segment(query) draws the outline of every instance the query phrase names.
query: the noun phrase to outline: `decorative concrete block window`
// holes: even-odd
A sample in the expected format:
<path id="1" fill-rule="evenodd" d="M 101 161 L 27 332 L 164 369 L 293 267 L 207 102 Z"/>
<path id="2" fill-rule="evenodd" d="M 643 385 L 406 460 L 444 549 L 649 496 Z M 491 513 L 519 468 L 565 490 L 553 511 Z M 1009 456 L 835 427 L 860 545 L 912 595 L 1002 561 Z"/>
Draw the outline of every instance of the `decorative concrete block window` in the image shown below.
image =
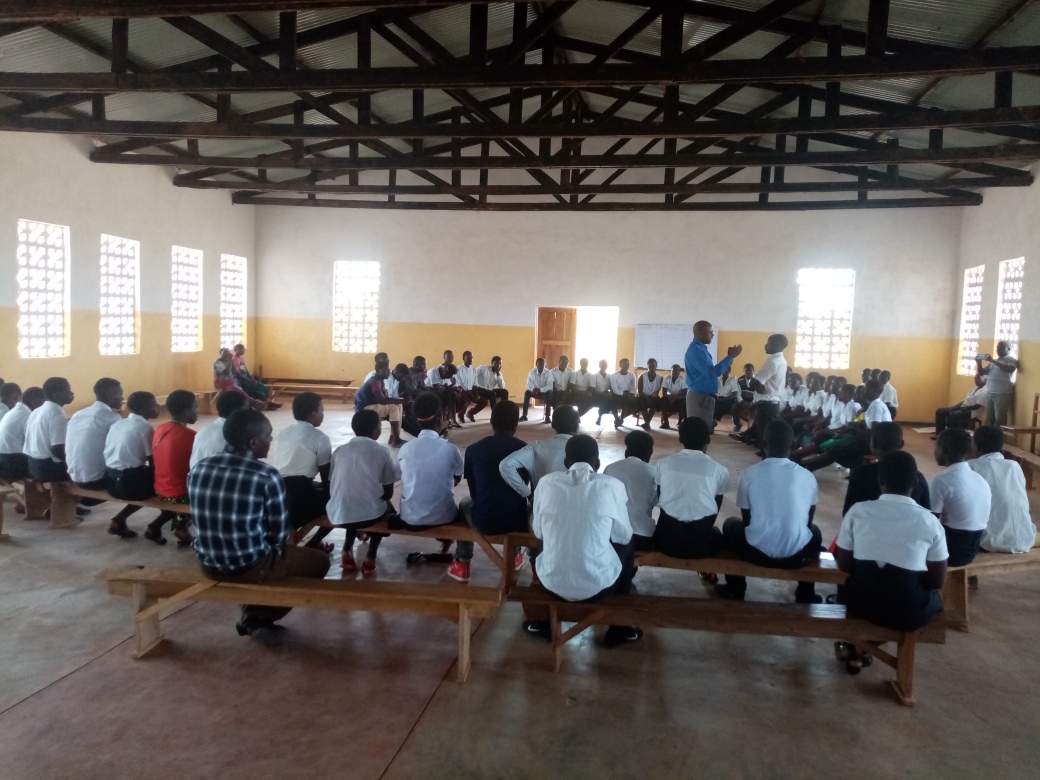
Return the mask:
<path id="1" fill-rule="evenodd" d="M 1025 257 L 1000 262 L 999 268 L 998 296 L 995 333 L 998 340 L 1009 342 L 1011 353 L 1017 355 L 1023 295 L 1024 261 Z"/>
<path id="2" fill-rule="evenodd" d="M 850 364 L 850 343 L 854 296 L 855 271 L 851 269 L 812 268 L 799 270 L 797 277 L 799 293 L 795 364 L 799 367 L 817 369 L 848 369 Z"/>
<path id="3" fill-rule="evenodd" d="M 246 282 L 247 274 L 247 262 L 246 258 L 228 254 L 221 254 L 221 262 L 220 289 L 221 293 L 220 302 L 221 346 L 231 348 L 240 343 L 244 344 L 246 336 L 247 298 Z"/>
<path id="4" fill-rule="evenodd" d="M 975 357 L 978 353 L 979 345 L 979 326 L 985 267 L 982 265 L 964 270 L 964 277 L 960 322 L 958 375 L 971 376 L 976 373 Z"/>
<path id="5" fill-rule="evenodd" d="M 172 251 L 171 280 L 172 304 L 172 352 L 199 352 L 202 347 L 202 270 L 203 254 L 201 250 L 177 246 L 173 246 Z"/>
<path id="6" fill-rule="evenodd" d="M 18 353 L 22 358 L 41 358 L 62 357 L 69 354 L 69 310 L 70 227 L 20 219 L 17 228 L 18 238 L 17 257 Z"/>
<path id="7" fill-rule="evenodd" d="M 375 261 L 336 261 L 334 268 L 333 310 L 333 351 L 374 354 L 377 350 L 377 339 L 380 269 L 380 263 Z"/>
<path id="8" fill-rule="evenodd" d="M 101 355 L 128 355 L 138 353 L 139 271 L 140 243 L 135 240 L 102 234 L 100 246 L 100 327 L 99 350 Z"/>

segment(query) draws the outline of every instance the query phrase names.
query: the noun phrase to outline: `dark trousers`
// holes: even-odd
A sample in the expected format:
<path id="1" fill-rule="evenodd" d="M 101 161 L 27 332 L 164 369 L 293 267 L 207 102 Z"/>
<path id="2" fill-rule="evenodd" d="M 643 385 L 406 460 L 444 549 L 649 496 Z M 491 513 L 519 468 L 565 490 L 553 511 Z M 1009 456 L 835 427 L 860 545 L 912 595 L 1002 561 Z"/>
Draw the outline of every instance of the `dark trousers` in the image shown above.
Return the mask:
<path id="1" fill-rule="evenodd" d="M 108 482 L 106 477 L 101 479 L 87 482 L 74 482 L 73 484 L 81 488 L 89 490 L 93 490 L 108 491 Z M 84 497 L 79 500 L 80 505 L 86 507 L 92 507 L 105 503 L 105 499 L 89 498 Z M 136 506 L 133 511 L 137 510 Z"/>
<path id="2" fill-rule="evenodd" d="M 949 555 L 948 566 L 964 566 L 970 564 L 977 554 L 984 531 L 968 531 L 944 527 Z"/>
<path id="3" fill-rule="evenodd" d="M 106 470 L 106 479 L 108 490 L 114 498 L 125 500 L 144 500 L 154 496 L 154 472 L 151 466 L 145 465 L 138 467 L 120 470 L 110 469 Z"/>
<path id="4" fill-rule="evenodd" d="M 617 579 L 614 583 L 588 599 L 585 599 L 583 603 L 594 603 L 600 601 L 613 594 L 623 595 L 630 593 L 632 581 L 636 572 L 634 564 L 634 552 L 635 548 L 634 541 L 630 540 L 627 544 L 611 543 L 622 564 L 622 570 Z"/>
<path id="5" fill-rule="evenodd" d="M 677 414 L 679 425 L 686 417 L 686 392 L 675 395 L 666 395 L 660 399 L 659 407 L 661 412 L 661 419 L 662 425 L 667 424 L 671 415 Z"/>
<path id="6" fill-rule="evenodd" d="M 681 521 L 671 516 L 662 509 L 658 521 L 654 535 L 654 548 L 665 555 L 683 559 L 692 559 L 712 557 L 718 554 L 723 548 L 723 534 L 714 524 L 716 519 L 714 515 L 691 521 Z"/>
<path id="7" fill-rule="evenodd" d="M 522 414 L 526 416 L 528 413 L 529 406 L 532 398 L 541 398 L 545 403 L 546 416 L 549 416 L 550 410 L 552 406 L 554 393 L 553 391 L 545 391 L 537 396 L 527 389 L 524 395 L 523 407 Z"/>
<path id="8" fill-rule="evenodd" d="M 8 454 L 0 454 L 0 477 L 10 482 L 24 480 L 29 478 L 29 465 L 28 456 L 22 453 L 10 453 Z"/>
<path id="9" fill-rule="evenodd" d="M 45 459 L 40 459 L 29 457 L 28 462 L 29 474 L 32 479 L 38 482 L 61 482 L 70 480 L 65 461 L 56 462 L 49 458 Z"/>
<path id="10" fill-rule="evenodd" d="M 290 524 L 295 528 L 299 528 L 326 514 L 326 508 L 329 498 L 328 493 L 311 479 L 305 476 L 290 476 L 284 478 L 286 493 L 286 501 Z"/>
<path id="11" fill-rule="evenodd" d="M 275 559 L 274 551 L 260 563 L 247 570 L 232 574 L 222 573 L 202 567 L 202 571 L 207 578 L 223 582 L 261 584 L 291 577 L 302 577 L 322 579 L 330 568 L 330 562 L 327 554 L 317 549 L 287 545 L 284 553 Z M 249 626 L 277 621 L 290 612 L 292 608 L 250 605 L 241 605 L 241 621 Z"/>
<path id="12" fill-rule="evenodd" d="M 599 416 L 612 413 L 612 402 L 610 394 L 605 392 L 587 391 L 578 391 L 582 394 L 577 399 L 579 416 L 583 416 L 588 413 L 591 409 L 596 408 Z"/>
<path id="13" fill-rule="evenodd" d="M 411 406 L 402 412 L 401 428 L 405 432 L 414 437 L 418 437 L 422 429 L 414 415 L 411 411 Z"/>
<path id="14" fill-rule="evenodd" d="M 764 448 L 764 434 L 766 426 L 779 416 L 779 403 L 768 401 L 758 401 L 753 404 L 753 408 L 755 412 L 755 421 L 754 425 L 756 434 L 756 440 L 760 448 Z"/>
<path id="15" fill-rule="evenodd" d="M 508 390 L 504 389 L 494 389 L 492 390 L 480 387 L 475 387 L 470 391 L 475 399 L 475 405 L 469 412 L 474 415 L 482 410 L 490 404 L 492 410 L 498 401 L 508 400 Z"/>
<path id="16" fill-rule="evenodd" d="M 740 396 L 720 397 L 716 399 L 714 418 L 716 422 L 720 421 L 726 415 L 734 412 L 734 408 L 740 400 Z M 735 416 L 733 421 L 736 422 Z"/>
<path id="17" fill-rule="evenodd" d="M 935 413 L 935 421 L 936 435 L 940 434 L 947 428 L 956 428 L 969 429 L 972 411 L 959 407 L 949 407 L 937 409 Z"/>
<path id="18" fill-rule="evenodd" d="M 616 420 L 623 420 L 630 415 L 638 415 L 642 408 L 642 399 L 637 396 L 626 397 L 622 395 L 611 395 L 613 411 Z"/>
<path id="19" fill-rule="evenodd" d="M 730 518 L 725 521 L 723 528 L 723 536 L 726 547 L 742 558 L 756 565 L 770 568 L 789 569 L 798 569 L 820 559 L 822 535 L 819 528 L 814 524 L 810 524 L 811 538 L 804 548 L 789 558 L 775 558 L 768 556 L 746 541 L 746 527 L 742 518 Z M 743 595 L 746 589 L 746 577 L 726 575 L 726 582 L 733 591 Z M 811 582 L 798 581 L 796 594 L 810 594 L 815 592 L 815 585 Z"/>

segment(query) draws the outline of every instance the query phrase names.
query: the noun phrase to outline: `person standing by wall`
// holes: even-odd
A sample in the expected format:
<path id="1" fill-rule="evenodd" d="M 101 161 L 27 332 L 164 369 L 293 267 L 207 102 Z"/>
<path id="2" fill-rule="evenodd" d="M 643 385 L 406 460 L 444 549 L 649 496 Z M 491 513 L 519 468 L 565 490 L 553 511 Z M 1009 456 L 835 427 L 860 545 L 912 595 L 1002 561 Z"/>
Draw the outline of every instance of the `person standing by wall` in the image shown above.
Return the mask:
<path id="1" fill-rule="evenodd" d="M 1010 355 L 1010 345 L 1006 340 L 997 343 L 997 359 L 994 360 L 990 354 L 976 356 L 977 374 L 987 376 L 987 399 L 986 403 L 987 421 L 989 425 L 1007 425 L 1008 413 L 1013 404 L 1014 386 L 1012 377 L 1019 367 L 1019 361 Z M 983 362 L 989 362 L 989 366 L 983 368 Z"/>
<path id="2" fill-rule="evenodd" d="M 726 357 L 715 365 L 706 346 L 713 341 L 715 334 L 710 322 L 701 320 L 693 326 L 693 338 L 686 352 L 685 359 L 686 382 L 688 389 L 686 404 L 687 417 L 700 417 L 711 429 L 714 421 L 715 404 L 718 393 L 718 378 L 727 371 L 735 358 L 742 353 L 742 345 L 735 345 L 728 348 Z"/>

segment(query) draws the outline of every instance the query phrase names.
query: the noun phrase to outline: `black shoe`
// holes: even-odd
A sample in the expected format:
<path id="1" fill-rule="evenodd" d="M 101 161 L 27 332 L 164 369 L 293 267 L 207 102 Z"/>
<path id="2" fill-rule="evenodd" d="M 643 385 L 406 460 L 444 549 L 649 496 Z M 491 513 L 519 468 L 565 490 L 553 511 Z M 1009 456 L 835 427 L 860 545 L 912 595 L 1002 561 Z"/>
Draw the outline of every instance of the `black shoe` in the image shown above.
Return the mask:
<path id="1" fill-rule="evenodd" d="M 552 637 L 550 623 L 547 621 L 528 620 L 523 622 L 523 630 L 528 634 L 539 637 L 551 642 Z"/>
<path id="2" fill-rule="evenodd" d="M 520 422 L 527 422 L 528 418 L 526 414 L 523 414 L 519 419 Z"/>
<path id="3" fill-rule="evenodd" d="M 718 597 L 730 600 L 744 601 L 745 596 L 744 591 L 737 591 L 733 586 L 728 583 L 716 583 L 714 587 L 714 591 Z"/>
<path id="4" fill-rule="evenodd" d="M 824 601 L 823 597 L 817 594 L 814 589 L 808 589 L 804 591 L 800 589 L 796 589 L 795 594 L 795 603 L 802 604 L 822 604 Z"/>
<path id="5" fill-rule="evenodd" d="M 252 639 L 265 646 L 272 646 L 280 644 L 285 627 L 276 624 L 270 621 L 263 621 L 254 623 L 240 622 L 236 624 L 236 630 L 239 636 L 248 636 Z"/>
<path id="6" fill-rule="evenodd" d="M 641 628 L 632 626 L 611 625 L 606 632 L 604 639 L 604 647 L 611 648 L 619 645 L 637 641 L 642 638 L 644 632 Z"/>

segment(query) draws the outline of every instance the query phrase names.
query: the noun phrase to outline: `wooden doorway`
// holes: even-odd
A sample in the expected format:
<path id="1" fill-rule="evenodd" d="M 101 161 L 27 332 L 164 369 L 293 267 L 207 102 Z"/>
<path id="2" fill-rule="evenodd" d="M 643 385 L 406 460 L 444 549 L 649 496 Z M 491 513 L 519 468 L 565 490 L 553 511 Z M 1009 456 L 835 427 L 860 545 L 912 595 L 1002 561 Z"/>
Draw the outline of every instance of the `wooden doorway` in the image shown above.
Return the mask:
<path id="1" fill-rule="evenodd" d="M 572 366 L 576 363 L 575 352 L 577 325 L 577 308 L 539 307 L 536 340 L 536 357 L 544 358 L 547 368 L 551 369 L 557 366 L 560 357 L 566 354 L 569 358 Z"/>

